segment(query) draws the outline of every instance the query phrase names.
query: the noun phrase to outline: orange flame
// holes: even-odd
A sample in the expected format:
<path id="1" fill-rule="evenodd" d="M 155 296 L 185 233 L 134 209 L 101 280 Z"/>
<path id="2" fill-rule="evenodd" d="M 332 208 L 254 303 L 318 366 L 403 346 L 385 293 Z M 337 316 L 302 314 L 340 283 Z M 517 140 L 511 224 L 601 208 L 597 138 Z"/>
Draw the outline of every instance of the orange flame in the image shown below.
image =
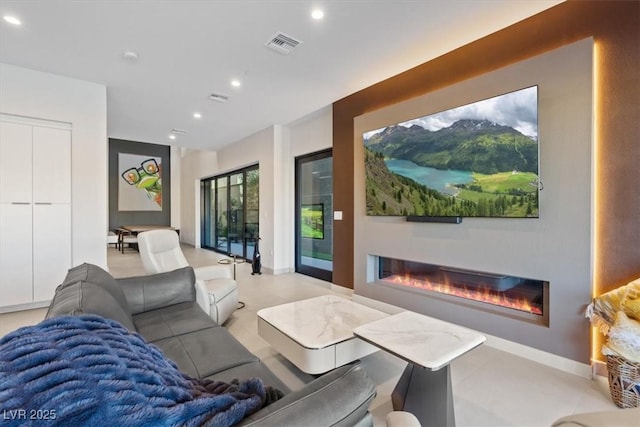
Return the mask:
<path id="1" fill-rule="evenodd" d="M 495 291 L 483 286 L 477 289 L 472 289 L 462 286 L 453 285 L 448 282 L 442 283 L 433 283 L 428 280 L 421 280 L 406 274 L 404 276 L 398 275 L 394 275 L 384 278 L 383 280 L 390 283 L 431 291 L 482 302 L 526 312 L 538 315 L 543 315 L 542 310 L 538 307 L 532 306 L 529 301 L 523 298 L 514 299 L 508 297 L 502 292 Z"/>

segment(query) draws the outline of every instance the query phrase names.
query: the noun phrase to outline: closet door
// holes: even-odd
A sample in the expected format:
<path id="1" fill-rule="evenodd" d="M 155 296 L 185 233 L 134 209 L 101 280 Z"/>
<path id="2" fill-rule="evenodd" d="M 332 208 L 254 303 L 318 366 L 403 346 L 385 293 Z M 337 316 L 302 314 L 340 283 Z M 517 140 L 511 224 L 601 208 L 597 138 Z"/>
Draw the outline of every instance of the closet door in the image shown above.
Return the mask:
<path id="1" fill-rule="evenodd" d="M 71 263 L 71 206 L 67 204 L 53 204 L 37 202 L 33 204 L 33 302 L 51 300 L 56 288 L 63 280 Z"/>
<path id="2" fill-rule="evenodd" d="M 0 122 L 0 203 L 23 203 L 32 201 L 32 126 L 5 122 Z"/>
<path id="3" fill-rule="evenodd" d="M 35 203 L 43 202 L 58 204 L 69 204 L 71 200 L 71 134 L 69 130 L 35 126 L 33 130 L 33 199 Z"/>
<path id="4" fill-rule="evenodd" d="M 29 202 L 24 204 L 16 203 L 0 203 L 0 305 L 5 306 L 21 304 L 32 302 L 33 295 L 32 274 L 32 206 Z"/>
<path id="5" fill-rule="evenodd" d="M 62 124 L 53 123 L 51 127 L 32 122 L 20 117 L 17 122 L 2 120 L 0 126 L 0 306 L 8 306 L 49 300 L 53 297 L 55 288 L 62 281 L 71 262 L 71 131 Z"/>
<path id="6" fill-rule="evenodd" d="M 34 126 L 33 131 L 33 286 L 34 302 L 50 300 L 53 296 L 56 288 L 63 280 L 71 262 L 71 131 L 64 129 Z"/>
<path id="7" fill-rule="evenodd" d="M 31 302 L 33 294 L 32 281 L 32 198 L 31 192 L 32 186 L 32 126 L 1 121 L 0 126 L 0 305 L 4 306 L 22 304 Z"/>

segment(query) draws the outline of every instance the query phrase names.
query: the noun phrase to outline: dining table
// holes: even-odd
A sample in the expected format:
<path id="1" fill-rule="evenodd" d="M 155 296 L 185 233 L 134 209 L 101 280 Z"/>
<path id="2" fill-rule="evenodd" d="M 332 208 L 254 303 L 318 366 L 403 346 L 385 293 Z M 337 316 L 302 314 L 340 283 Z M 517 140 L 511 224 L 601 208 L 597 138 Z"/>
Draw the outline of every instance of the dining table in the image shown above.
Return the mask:
<path id="1" fill-rule="evenodd" d="M 170 226 L 162 225 L 125 225 L 117 228 L 115 231 L 117 235 L 117 247 L 123 254 L 126 245 L 138 251 L 137 235 L 140 233 L 153 230 L 174 230 L 179 236 L 179 229 Z"/>
<path id="2" fill-rule="evenodd" d="M 135 235 L 136 234 L 147 231 L 159 229 L 166 229 L 173 230 L 179 233 L 179 230 L 173 227 L 164 225 L 126 225 L 119 227 Z"/>

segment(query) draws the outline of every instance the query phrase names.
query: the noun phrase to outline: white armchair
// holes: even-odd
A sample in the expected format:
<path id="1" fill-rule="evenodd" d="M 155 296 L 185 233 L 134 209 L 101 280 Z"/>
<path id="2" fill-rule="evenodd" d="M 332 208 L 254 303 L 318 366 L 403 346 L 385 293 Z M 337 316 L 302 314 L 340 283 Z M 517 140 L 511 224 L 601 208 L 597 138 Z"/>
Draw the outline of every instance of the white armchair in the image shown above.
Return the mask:
<path id="1" fill-rule="evenodd" d="M 194 269 L 196 280 L 196 301 L 205 312 L 218 324 L 222 325 L 237 308 L 238 304 L 237 286 L 233 276 L 231 265 L 212 265 Z M 181 250 L 177 233 L 173 230 L 152 230 L 137 234 L 140 254 L 144 268 L 150 274 L 172 271 L 189 265 Z"/>
<path id="2" fill-rule="evenodd" d="M 388 413 L 386 417 L 386 427 L 421 427 L 419 420 L 412 413 L 401 411 L 393 411 Z"/>

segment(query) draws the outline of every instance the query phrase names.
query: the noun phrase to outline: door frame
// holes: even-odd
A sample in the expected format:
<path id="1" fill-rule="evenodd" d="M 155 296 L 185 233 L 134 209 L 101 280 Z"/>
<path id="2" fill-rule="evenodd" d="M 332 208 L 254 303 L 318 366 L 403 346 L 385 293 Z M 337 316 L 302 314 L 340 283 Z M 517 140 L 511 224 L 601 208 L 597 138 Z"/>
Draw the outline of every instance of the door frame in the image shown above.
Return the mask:
<path id="1" fill-rule="evenodd" d="M 301 206 L 302 191 L 300 183 L 301 173 L 301 165 L 308 162 L 333 157 L 332 152 L 332 148 L 327 149 L 295 157 L 295 176 L 294 180 L 295 186 L 295 204 L 294 208 L 295 228 L 294 232 L 295 240 L 295 272 L 313 277 L 330 282 L 332 282 L 333 275 L 333 271 L 323 269 L 307 265 L 301 263 Z M 328 220 L 333 221 L 333 215 L 330 215 Z"/>
<path id="2" fill-rule="evenodd" d="M 231 243 L 227 232 L 226 250 L 224 251 L 217 247 L 215 243 L 216 239 L 220 237 L 215 233 L 218 227 L 217 220 L 218 216 L 216 214 L 212 219 L 209 214 L 213 205 L 217 213 L 218 200 L 219 196 L 216 184 L 218 180 L 226 179 L 226 202 L 227 208 L 224 214 L 227 220 L 227 228 L 229 223 L 230 208 L 231 204 L 230 180 L 233 175 L 243 174 L 242 185 L 243 202 L 242 211 L 243 223 L 242 228 L 243 232 L 242 243 L 242 254 L 235 254 L 243 259 L 249 259 L 249 247 L 254 246 L 248 239 L 246 235 L 247 206 L 246 202 L 247 192 L 247 173 L 253 170 L 260 171 L 259 164 L 255 164 L 246 167 L 215 176 L 204 178 L 200 180 L 201 202 L 201 219 L 200 223 L 201 243 L 201 248 L 231 256 Z M 206 243 L 210 240 L 206 237 L 207 232 L 211 233 L 212 242 Z"/>

